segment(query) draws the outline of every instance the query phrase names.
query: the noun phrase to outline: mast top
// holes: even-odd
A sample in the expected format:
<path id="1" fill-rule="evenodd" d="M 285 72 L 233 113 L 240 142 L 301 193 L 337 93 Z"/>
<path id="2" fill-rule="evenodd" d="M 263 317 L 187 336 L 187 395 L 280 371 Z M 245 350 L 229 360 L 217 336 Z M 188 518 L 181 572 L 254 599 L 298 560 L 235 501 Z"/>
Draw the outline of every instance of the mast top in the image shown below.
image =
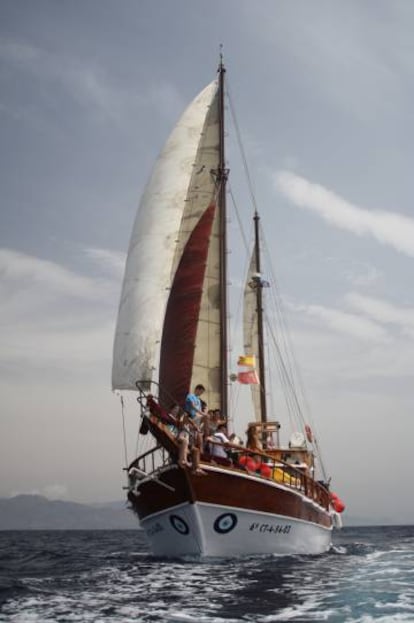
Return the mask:
<path id="1" fill-rule="evenodd" d="M 219 49 L 220 49 L 219 56 L 219 64 L 217 72 L 220 74 L 220 73 L 224 73 L 226 70 L 224 65 L 223 56 L 223 44 L 220 44 Z"/>

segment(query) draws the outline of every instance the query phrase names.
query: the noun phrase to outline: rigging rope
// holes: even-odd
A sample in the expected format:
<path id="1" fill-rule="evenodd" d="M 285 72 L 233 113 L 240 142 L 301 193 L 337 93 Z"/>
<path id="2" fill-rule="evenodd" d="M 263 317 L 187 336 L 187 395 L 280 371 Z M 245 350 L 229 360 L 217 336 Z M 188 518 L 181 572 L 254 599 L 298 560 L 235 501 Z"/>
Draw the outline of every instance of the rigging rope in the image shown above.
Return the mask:
<path id="1" fill-rule="evenodd" d="M 129 464 L 128 461 L 127 445 L 126 432 L 125 420 L 124 407 L 124 402 L 123 397 L 124 396 L 120 395 L 121 409 L 122 416 L 123 434 L 124 449 L 125 463 L 125 467 L 127 468 Z"/>
<path id="2" fill-rule="evenodd" d="M 280 343 L 276 340 L 268 314 L 265 319 L 267 327 L 275 348 L 275 362 L 282 385 L 285 389 L 284 395 L 289 418 L 292 425 L 296 421 L 300 428 L 305 427 L 305 420 L 295 386 L 295 380 L 298 385 L 301 398 L 309 421 L 314 430 L 314 424 L 299 368 L 295 357 L 290 334 L 287 324 L 277 280 L 274 272 L 270 254 L 262 227 L 261 234 L 270 268 L 269 276 L 274 287 L 271 291 L 271 296 L 276 314 L 275 319 L 279 326 L 278 336 Z M 258 213 L 257 204 L 245 152 L 228 82 L 227 80 L 227 95 L 230 107 L 231 116 L 235 130 L 237 142 L 241 156 L 251 202 L 255 212 Z M 244 245 L 248 251 L 249 248 L 233 193 L 229 188 L 230 196 L 232 200 Z M 314 446 L 317 452 L 322 473 L 326 481 L 326 474 L 316 437 L 314 437 Z M 242 290 L 237 310 L 237 318 L 240 313 L 244 293 Z M 271 399 L 273 404 L 273 395 Z"/>
<path id="3" fill-rule="evenodd" d="M 255 211 L 258 212 L 257 207 L 253 186 L 250 175 L 246 156 L 241 137 L 241 134 L 230 92 L 228 78 L 227 81 L 227 91 L 228 99 L 230 107 L 231 114 L 235 128 L 237 141 L 241 155 L 246 178 L 251 200 L 253 206 Z"/>
<path id="4" fill-rule="evenodd" d="M 232 204 L 233 213 L 236 215 L 238 226 L 246 253 L 245 255 L 246 259 L 243 268 L 243 274 L 247 274 L 249 259 L 248 255 L 250 246 L 245 233 L 240 212 L 230 185 L 228 184 L 227 188 Z M 234 320 L 233 327 L 241 326 L 243 335 L 243 306 L 244 290 L 240 289 L 235 308 Z M 240 396 L 240 387 L 238 383 L 231 383 L 230 402 L 230 408 L 232 414 L 238 410 L 237 406 Z M 232 343 L 234 338 L 230 331 L 229 332 L 231 351 L 233 348 Z M 242 350 L 244 343 L 244 339 L 242 339 Z"/>

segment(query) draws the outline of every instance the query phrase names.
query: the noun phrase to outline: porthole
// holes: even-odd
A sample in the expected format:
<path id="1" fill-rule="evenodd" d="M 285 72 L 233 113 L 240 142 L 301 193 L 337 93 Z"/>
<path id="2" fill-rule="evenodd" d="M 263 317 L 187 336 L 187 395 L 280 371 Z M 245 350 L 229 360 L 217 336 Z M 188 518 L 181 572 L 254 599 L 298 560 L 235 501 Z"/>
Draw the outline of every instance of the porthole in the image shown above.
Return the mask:
<path id="1" fill-rule="evenodd" d="M 221 534 L 225 534 L 229 532 L 234 529 L 237 524 L 237 516 L 233 513 L 226 513 L 217 517 L 214 523 L 214 530 Z"/>
<path id="2" fill-rule="evenodd" d="M 183 535 L 185 535 L 189 534 L 189 527 L 185 520 L 180 517 L 177 515 L 170 515 L 169 519 L 171 524 L 176 531 Z"/>

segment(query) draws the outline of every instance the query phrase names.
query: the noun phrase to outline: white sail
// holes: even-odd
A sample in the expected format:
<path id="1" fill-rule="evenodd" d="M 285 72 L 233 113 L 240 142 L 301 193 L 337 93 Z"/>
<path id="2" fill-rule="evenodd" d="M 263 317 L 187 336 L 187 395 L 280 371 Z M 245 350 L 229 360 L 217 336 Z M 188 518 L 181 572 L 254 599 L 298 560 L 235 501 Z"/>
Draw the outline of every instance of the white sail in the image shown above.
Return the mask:
<path id="1" fill-rule="evenodd" d="M 150 380 L 157 363 L 155 359 L 163 325 L 165 309 L 173 276 L 173 266 L 176 262 L 176 248 L 191 181 L 207 114 L 217 92 L 217 83 L 213 82 L 200 93 L 188 107 L 175 127 L 158 159 L 144 193 L 135 221 L 130 242 L 119 309 L 114 345 L 112 379 L 113 389 L 136 389 L 136 380 Z"/>
<path id="2" fill-rule="evenodd" d="M 259 350 L 259 343 L 257 313 L 256 284 L 254 278 L 257 272 L 256 263 L 256 253 L 254 247 L 248 271 L 244 293 L 243 337 L 244 347 L 244 354 L 249 355 L 255 355 L 257 361 Z M 261 385 L 257 384 L 250 384 L 251 389 L 255 418 L 257 421 L 261 421 L 260 398 Z"/>

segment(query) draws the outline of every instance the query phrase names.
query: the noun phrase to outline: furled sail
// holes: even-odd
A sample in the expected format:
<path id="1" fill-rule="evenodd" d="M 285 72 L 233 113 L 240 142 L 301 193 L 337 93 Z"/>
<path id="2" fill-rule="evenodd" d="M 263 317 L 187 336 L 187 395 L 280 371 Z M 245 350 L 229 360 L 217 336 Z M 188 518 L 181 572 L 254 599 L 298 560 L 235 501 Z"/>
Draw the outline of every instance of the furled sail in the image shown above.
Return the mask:
<path id="1" fill-rule="evenodd" d="M 177 268 L 193 230 L 203 216 L 204 211 L 214 204 L 214 177 L 211 172 L 217 164 L 217 93 L 217 83 L 213 82 L 198 95 L 186 110 L 175 127 L 158 159 L 143 195 L 133 228 L 127 259 L 116 327 L 113 356 L 112 385 L 114 389 L 136 389 L 136 380 L 151 380 L 154 369 L 158 367 L 159 340 L 163 330 L 165 311 Z M 206 249 L 207 274 L 216 261 L 215 254 Z M 209 293 L 202 287 L 200 309 L 203 316 Z M 198 340 L 199 345 L 205 339 L 200 329 Z M 192 375 L 193 362 L 188 373 Z M 204 285 L 205 273 L 201 280 Z M 211 230 L 215 227 L 212 221 Z"/>
<path id="2" fill-rule="evenodd" d="M 247 275 L 244 293 L 243 335 L 244 347 L 244 352 L 257 357 L 259 352 L 259 336 L 258 331 L 257 308 L 256 288 L 259 287 L 257 282 L 256 251 L 254 247 L 252 254 Z M 250 384 L 252 396 L 255 419 L 261 422 L 261 412 L 260 393 L 262 389 L 261 384 Z"/>

